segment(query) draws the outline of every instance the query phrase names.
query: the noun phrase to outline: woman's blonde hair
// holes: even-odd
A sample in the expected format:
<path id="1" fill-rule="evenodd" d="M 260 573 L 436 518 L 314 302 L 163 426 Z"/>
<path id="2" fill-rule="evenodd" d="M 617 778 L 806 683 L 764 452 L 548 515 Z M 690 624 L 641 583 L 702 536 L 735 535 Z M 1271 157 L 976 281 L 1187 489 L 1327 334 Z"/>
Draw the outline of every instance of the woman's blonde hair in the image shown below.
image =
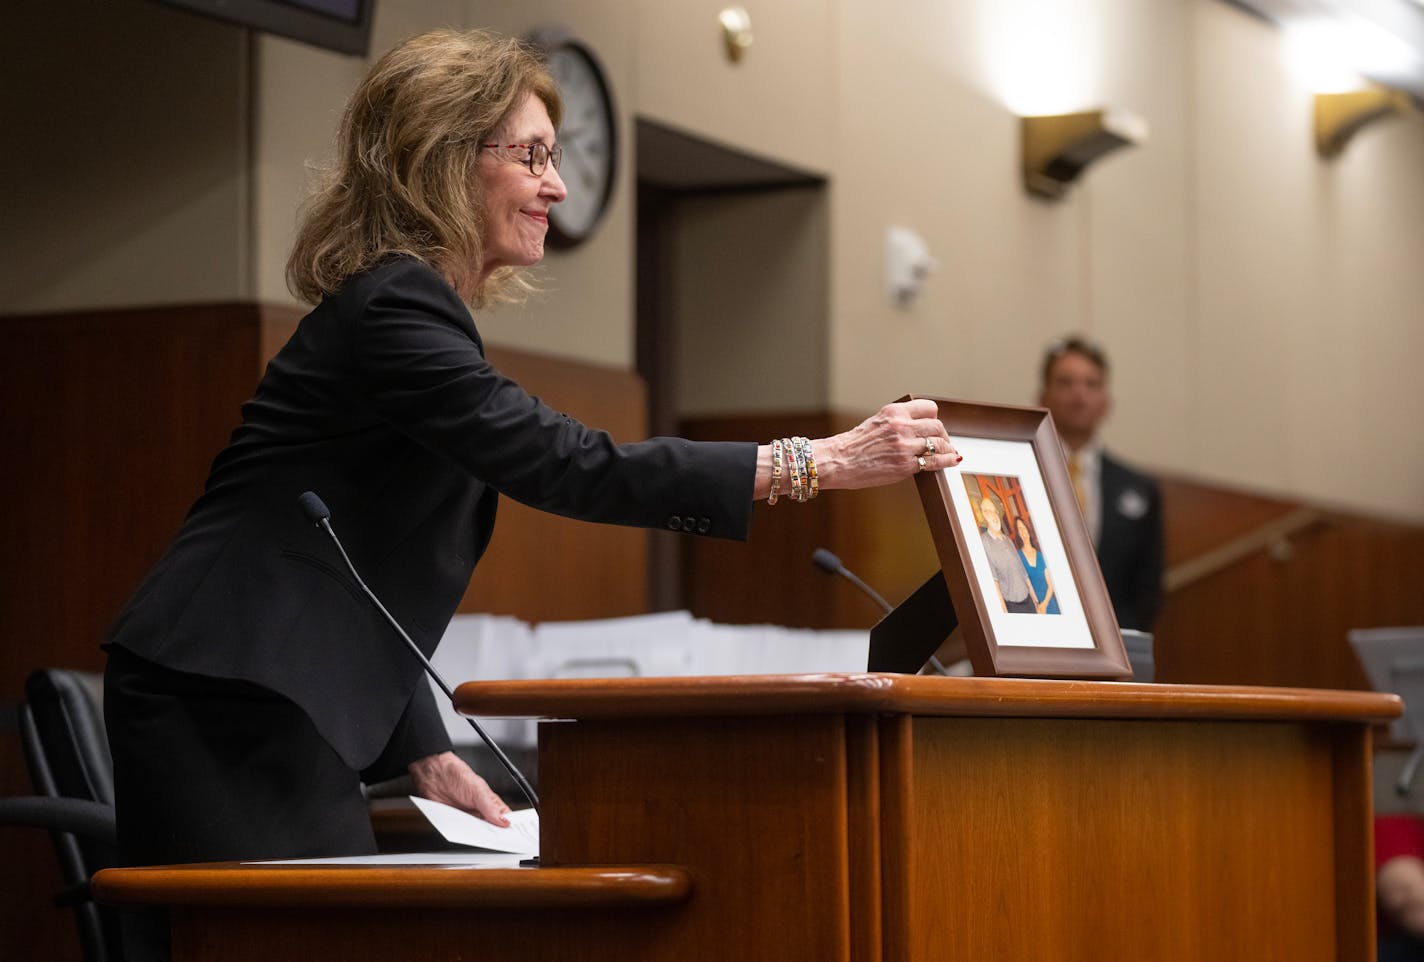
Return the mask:
<path id="1" fill-rule="evenodd" d="M 482 282 L 484 205 L 475 171 L 481 145 L 489 142 L 528 92 L 542 100 L 556 128 L 561 118 L 561 100 L 540 54 L 525 42 L 486 31 L 439 29 L 406 40 L 381 57 L 350 99 L 338 134 L 337 155 L 301 212 L 294 246 L 287 265 L 288 287 L 299 297 L 314 304 L 350 277 L 393 255 L 412 255 L 445 275 L 463 299 L 475 305 L 514 299 L 525 286 L 512 267 L 498 269 Z"/>

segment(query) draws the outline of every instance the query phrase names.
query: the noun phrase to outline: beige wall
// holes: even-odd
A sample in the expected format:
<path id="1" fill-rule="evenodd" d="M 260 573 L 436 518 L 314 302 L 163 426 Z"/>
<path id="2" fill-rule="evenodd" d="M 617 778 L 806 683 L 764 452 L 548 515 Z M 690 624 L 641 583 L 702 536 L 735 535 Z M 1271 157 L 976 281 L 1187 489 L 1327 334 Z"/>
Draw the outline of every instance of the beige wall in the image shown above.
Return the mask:
<path id="1" fill-rule="evenodd" d="M 829 171 L 834 161 L 831 149 L 834 126 L 835 58 L 834 47 L 835 4 L 826 0 L 768 0 L 744 5 L 752 13 L 754 45 L 739 64 L 730 64 L 723 51 L 717 13 L 728 5 L 724 0 L 638 0 L 632 25 L 636 33 L 636 108 L 642 116 L 812 173 Z"/>
<path id="2" fill-rule="evenodd" d="M 759 258 L 723 242 L 756 207 L 709 202 L 687 222 L 685 239 L 708 274 L 683 273 L 689 350 L 718 353 L 715 378 L 688 374 L 686 396 L 696 414 L 782 406 L 793 400 L 761 389 L 762 338 L 783 332 L 816 343 L 825 367 L 807 380 L 830 408 L 867 411 L 907 390 L 1013 402 L 1032 401 L 1037 352 L 1052 335 L 1079 328 L 1102 340 L 1114 357 L 1118 407 L 1107 440 L 1149 468 L 1424 520 L 1424 446 L 1412 424 L 1424 407 L 1423 353 L 1424 121 L 1416 116 L 1366 129 L 1337 161 L 1321 162 L 1311 149 L 1309 92 L 1288 68 L 1279 32 L 1218 0 L 752 0 L 756 44 L 740 67 L 725 62 L 710 0 L 381 0 L 373 50 L 433 24 L 486 25 L 512 32 L 559 21 L 590 41 L 607 65 L 619 100 L 626 159 L 635 114 L 829 177 L 819 207 L 765 220 L 756 242 L 783 258 L 754 296 L 701 302 L 718 277 Z M 307 163 L 324 158 L 342 101 L 365 67 L 363 62 L 179 14 L 146 0 L 56 0 L 50 12 L 13 14 L 4 37 L 6 139 L 6 181 L 0 311 L 234 298 L 286 301 L 282 267 Z M 629 368 L 634 354 L 634 177 L 626 162 L 604 227 L 586 246 L 546 258 L 543 297 L 480 319 L 491 342 Z M 1054 111 L 1102 104 L 1130 107 L 1151 122 L 1150 144 L 1106 158 L 1058 204 L 1029 199 L 1018 184 L 1018 111 Z M 894 224 L 921 233 L 941 267 L 911 308 L 893 307 L 883 291 L 884 231 Z M 824 302 L 800 294 L 822 260 Z"/>
<path id="3" fill-rule="evenodd" d="M 1300 95 L 1273 33 L 1248 21 L 1245 28 L 1209 5 L 1199 11 L 1194 28 L 1202 60 L 1195 87 L 1201 123 L 1195 158 L 1198 198 L 1198 389 L 1193 401 L 1194 442 L 1223 464 L 1206 463 L 1200 473 L 1213 478 L 1239 472 L 1273 489 L 1298 492 L 1324 499 L 1424 516 L 1424 439 L 1411 425 L 1424 410 L 1424 383 L 1417 371 L 1424 354 L 1424 271 L 1424 123 L 1417 117 L 1364 130 L 1332 164 L 1294 146 L 1309 139 L 1312 121 L 1308 99 Z"/>
<path id="4" fill-rule="evenodd" d="M 1424 248 L 1424 122 L 1417 116 L 1365 130 L 1337 162 L 1320 161 L 1311 147 L 1311 94 L 1291 72 L 1278 31 L 1216 0 L 1067 0 L 1050 4 L 1015 0 L 936 5 L 912 0 L 867 5 L 840 3 L 837 135 L 832 221 L 832 397 L 839 408 L 866 409 L 907 390 L 1009 402 L 1032 401 L 1037 353 L 1050 336 L 1077 328 L 1103 341 L 1114 358 L 1117 411 L 1107 430 L 1109 443 L 1149 467 L 1237 486 L 1344 504 L 1387 515 L 1424 519 L 1424 441 L 1399 423 L 1424 413 L 1424 380 L 1409 373 L 1424 356 L 1424 274 L 1416 266 Z M 1028 198 L 1017 183 L 1018 128 L 1009 104 L 1031 100 L 1022 87 L 1007 83 L 995 60 L 1024 53 L 998 43 L 1011 21 L 1024 49 L 1061 62 L 1061 86 L 1082 90 L 1081 99 L 1045 106 L 1044 112 L 1109 104 L 1133 109 L 1153 126 L 1149 146 L 1109 156 L 1056 205 Z M 908 311 L 892 307 L 879 292 L 879 250 L 886 227 L 899 223 L 921 232 L 942 266 L 919 303 Z M 923 161 L 905 166 L 876 148 L 882 131 L 902 131 L 922 146 Z"/>
<path id="5" fill-rule="evenodd" d="M 251 242 L 247 207 L 250 181 L 245 152 L 248 124 L 247 35 L 199 18 L 173 12 L 146 0 L 53 0 L 49 2 L 7 4 L 0 30 L 0 184 L 0 312 L 28 312 L 87 307 L 236 299 L 249 294 Z"/>
<path id="6" fill-rule="evenodd" d="M 678 204 L 671 327 L 676 347 L 675 387 L 677 408 L 686 417 L 762 412 L 821 411 L 828 405 L 827 362 L 827 204 L 823 188 L 800 189 L 695 198 Z"/>

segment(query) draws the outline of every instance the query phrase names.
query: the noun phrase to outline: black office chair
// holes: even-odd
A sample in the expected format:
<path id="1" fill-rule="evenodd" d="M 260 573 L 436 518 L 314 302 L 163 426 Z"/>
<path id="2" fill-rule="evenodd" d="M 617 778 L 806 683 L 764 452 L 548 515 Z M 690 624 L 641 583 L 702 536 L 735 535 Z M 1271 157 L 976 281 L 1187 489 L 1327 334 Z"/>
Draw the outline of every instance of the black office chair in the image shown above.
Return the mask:
<path id="1" fill-rule="evenodd" d="M 26 701 L 20 710 L 20 731 L 36 796 L 0 798 L 0 824 L 25 825 L 49 829 L 65 887 L 54 899 L 57 905 L 74 907 L 85 962 L 119 962 L 123 959 L 115 911 L 92 901 L 89 881 L 97 870 L 117 864 L 112 766 L 102 716 L 102 680 L 95 674 L 61 669 L 44 669 L 34 672 L 26 681 Z"/>

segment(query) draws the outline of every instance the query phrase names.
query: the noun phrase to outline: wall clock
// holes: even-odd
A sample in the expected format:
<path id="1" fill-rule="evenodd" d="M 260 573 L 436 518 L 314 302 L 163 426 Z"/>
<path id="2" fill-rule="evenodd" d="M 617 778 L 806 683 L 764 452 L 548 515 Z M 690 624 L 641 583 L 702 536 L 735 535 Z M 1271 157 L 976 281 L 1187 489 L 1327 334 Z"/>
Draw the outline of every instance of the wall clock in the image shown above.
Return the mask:
<path id="1" fill-rule="evenodd" d="M 561 30 L 542 30 L 532 38 L 546 53 L 548 66 L 563 99 L 564 113 L 557 137 L 563 149 L 560 174 L 568 189 L 568 198 L 550 209 L 547 241 L 554 247 L 571 247 L 583 242 L 593 233 L 606 210 L 613 192 L 618 163 L 617 116 L 607 75 L 590 47 Z"/>

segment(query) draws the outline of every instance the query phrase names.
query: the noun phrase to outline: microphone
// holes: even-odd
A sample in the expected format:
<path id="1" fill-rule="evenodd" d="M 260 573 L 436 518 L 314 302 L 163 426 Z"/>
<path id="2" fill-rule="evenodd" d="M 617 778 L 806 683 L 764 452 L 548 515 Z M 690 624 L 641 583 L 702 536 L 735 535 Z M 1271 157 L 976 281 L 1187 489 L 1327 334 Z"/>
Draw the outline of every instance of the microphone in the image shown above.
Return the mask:
<path id="1" fill-rule="evenodd" d="M 824 548 L 818 548 L 813 552 L 812 559 L 813 564 L 827 573 L 839 575 L 845 578 L 868 596 L 887 614 L 893 611 L 893 607 L 880 595 L 876 592 L 861 579 L 848 569 L 844 565 L 837 555 Z"/>
<path id="2" fill-rule="evenodd" d="M 814 551 L 811 560 L 814 565 L 827 573 L 844 577 L 875 602 L 888 616 L 895 609 L 878 593 L 846 567 L 838 556 L 822 546 Z M 932 653 L 929 658 L 929 662 L 938 674 L 948 675 L 947 670 Z"/>
<path id="3" fill-rule="evenodd" d="M 405 631 L 361 578 L 330 523 L 330 512 L 320 497 L 314 491 L 308 491 L 299 496 L 298 502 L 304 514 L 311 523 L 324 529 L 336 545 L 348 569 L 362 591 L 381 613 L 450 701 L 454 703 L 453 691 Z M 538 797 L 526 778 L 474 718 L 463 716 L 518 786 L 535 811 L 539 809 Z"/>

